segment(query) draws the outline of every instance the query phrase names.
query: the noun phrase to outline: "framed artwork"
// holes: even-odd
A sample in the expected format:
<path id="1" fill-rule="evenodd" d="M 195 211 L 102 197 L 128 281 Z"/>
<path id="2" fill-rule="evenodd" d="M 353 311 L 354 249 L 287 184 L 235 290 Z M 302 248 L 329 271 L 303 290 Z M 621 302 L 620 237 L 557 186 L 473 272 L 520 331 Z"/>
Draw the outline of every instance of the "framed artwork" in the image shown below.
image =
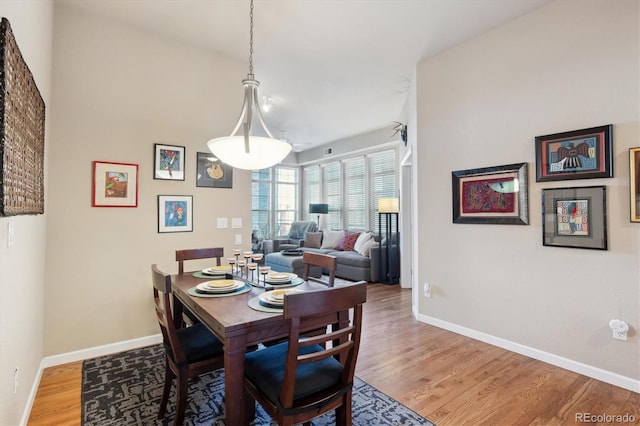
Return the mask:
<path id="1" fill-rule="evenodd" d="M 93 161 L 92 207 L 138 207 L 138 165 L 135 164 Z"/>
<path id="2" fill-rule="evenodd" d="M 158 233 L 189 232 L 193 231 L 193 196 L 169 195 L 158 195 Z"/>
<path id="3" fill-rule="evenodd" d="M 185 180 L 185 147 L 181 146 L 166 145 L 160 144 L 154 144 L 155 149 L 154 164 L 154 179 L 171 180 Z"/>
<path id="4" fill-rule="evenodd" d="M 232 188 L 233 176 L 233 167 L 221 162 L 216 156 L 210 153 L 197 152 L 196 183 L 196 187 L 223 188 Z"/>
<path id="5" fill-rule="evenodd" d="M 505 224 L 524 225 L 528 224 L 528 175 L 526 162 L 507 165 L 456 171 L 452 172 L 452 191 L 453 223 L 488 224 Z"/>
<path id="6" fill-rule="evenodd" d="M 543 245 L 563 247 L 607 250 L 606 205 L 606 186 L 592 186 L 589 187 L 555 188 L 542 190 L 542 205 Z"/>
<path id="7" fill-rule="evenodd" d="M 536 177 L 536 182 L 596 178 L 608 178 L 613 177 L 612 132 L 612 125 L 606 125 L 597 127 L 535 137 Z"/>
<path id="8" fill-rule="evenodd" d="M 9 21 L 3 17 L 0 24 L 0 157 L 2 162 L 0 172 L 0 216 L 7 216 L 44 213 L 44 165 L 45 105 L 34 79 L 21 53 L 13 34 Z"/>
<path id="9" fill-rule="evenodd" d="M 640 147 L 636 148 L 632 148 L 629 150 L 630 172 L 630 216 L 631 222 L 640 222 Z"/>

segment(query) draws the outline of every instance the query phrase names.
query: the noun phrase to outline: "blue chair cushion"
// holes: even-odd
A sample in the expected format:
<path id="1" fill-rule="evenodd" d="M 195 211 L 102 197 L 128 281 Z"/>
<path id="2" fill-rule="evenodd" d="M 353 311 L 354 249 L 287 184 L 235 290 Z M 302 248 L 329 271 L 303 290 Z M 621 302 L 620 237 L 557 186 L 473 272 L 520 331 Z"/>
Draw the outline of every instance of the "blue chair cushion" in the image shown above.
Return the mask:
<path id="1" fill-rule="evenodd" d="M 280 406 L 279 399 L 284 374 L 288 344 L 287 342 L 249 353 L 245 357 L 245 376 L 270 399 L 275 405 Z M 297 369 L 294 396 L 294 401 L 340 383 L 343 367 L 336 359 L 330 357 L 324 360 L 303 364 L 299 364 Z M 298 354 L 306 354 L 323 350 L 322 346 L 317 345 L 301 348 Z"/>
<path id="2" fill-rule="evenodd" d="M 187 359 L 187 363 L 191 363 L 221 355 L 223 354 L 223 343 L 209 331 L 201 322 L 190 327 L 178 329 L 176 331 L 179 342 Z M 172 350 L 166 352 L 173 358 Z M 164 344 L 167 349 L 168 345 Z"/>

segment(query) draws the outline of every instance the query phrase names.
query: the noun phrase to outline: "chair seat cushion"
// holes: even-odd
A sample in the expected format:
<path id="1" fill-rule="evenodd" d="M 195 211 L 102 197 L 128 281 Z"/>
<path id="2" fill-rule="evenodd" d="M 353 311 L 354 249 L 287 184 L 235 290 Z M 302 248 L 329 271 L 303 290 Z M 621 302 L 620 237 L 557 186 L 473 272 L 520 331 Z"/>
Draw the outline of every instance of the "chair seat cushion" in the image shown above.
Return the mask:
<path id="1" fill-rule="evenodd" d="M 216 356 L 221 356 L 223 353 L 223 343 L 209 331 L 201 322 L 190 327 L 178 329 L 176 331 L 180 346 L 184 352 L 188 363 L 191 363 Z M 167 352 L 173 357 L 172 353 L 169 349 Z"/>
<path id="2" fill-rule="evenodd" d="M 288 344 L 286 342 L 247 354 L 245 358 L 245 376 L 275 404 L 279 406 L 279 397 L 284 376 Z M 299 365 L 296 374 L 296 379 L 294 395 L 294 401 L 340 383 L 343 367 L 336 359 L 330 357 L 323 360 Z M 323 350 L 320 345 L 300 348 L 299 354 L 306 354 Z"/>

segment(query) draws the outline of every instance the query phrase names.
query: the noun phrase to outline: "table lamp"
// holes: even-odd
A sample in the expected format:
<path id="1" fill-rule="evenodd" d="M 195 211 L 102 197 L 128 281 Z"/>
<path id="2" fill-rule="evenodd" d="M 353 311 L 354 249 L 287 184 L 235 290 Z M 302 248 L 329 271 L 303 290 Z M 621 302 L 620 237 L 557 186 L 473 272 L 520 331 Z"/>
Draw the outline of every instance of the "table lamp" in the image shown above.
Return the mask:
<path id="1" fill-rule="evenodd" d="M 312 203 L 310 204 L 309 205 L 309 213 L 313 213 L 317 214 L 317 218 L 318 228 L 320 228 L 320 214 L 327 214 L 328 212 L 328 204 L 320 204 Z"/>

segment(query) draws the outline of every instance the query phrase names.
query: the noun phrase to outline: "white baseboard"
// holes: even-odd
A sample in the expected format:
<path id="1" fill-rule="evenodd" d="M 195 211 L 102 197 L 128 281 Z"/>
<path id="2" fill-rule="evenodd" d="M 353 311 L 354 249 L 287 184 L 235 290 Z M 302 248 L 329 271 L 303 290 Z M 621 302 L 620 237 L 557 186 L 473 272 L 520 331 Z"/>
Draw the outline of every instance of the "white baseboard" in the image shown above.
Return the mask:
<path id="1" fill-rule="evenodd" d="M 35 379 L 32 385 L 31 389 L 20 424 L 22 426 L 27 424 L 42 376 L 43 370 L 48 367 L 64 364 L 110 354 L 160 343 L 162 342 L 162 334 L 157 334 L 151 336 L 95 347 L 67 353 L 46 357 L 42 359 Z"/>
<path id="2" fill-rule="evenodd" d="M 535 359 L 605 382 L 640 394 L 640 380 L 638 380 L 592 366 L 517 343 L 468 328 L 436 318 L 420 314 L 414 308 L 414 314 L 419 321 L 499 347 Z"/>

